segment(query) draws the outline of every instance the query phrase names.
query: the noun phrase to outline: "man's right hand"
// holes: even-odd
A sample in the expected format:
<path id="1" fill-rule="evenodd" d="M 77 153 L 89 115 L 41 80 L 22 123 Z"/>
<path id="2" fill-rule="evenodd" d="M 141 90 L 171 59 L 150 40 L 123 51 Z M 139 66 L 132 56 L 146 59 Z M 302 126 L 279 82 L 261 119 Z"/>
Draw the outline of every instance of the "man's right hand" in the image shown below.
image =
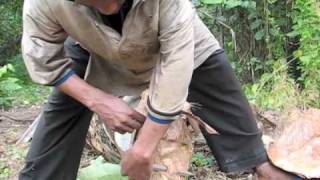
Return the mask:
<path id="1" fill-rule="evenodd" d="M 105 123 L 107 127 L 111 130 L 119 132 L 119 133 L 132 132 L 136 129 L 140 129 L 142 126 L 144 122 L 146 117 L 132 108 L 127 105 L 123 100 L 117 97 L 110 95 L 107 94 L 101 91 L 96 95 L 95 99 L 92 103 L 92 104 L 89 108 L 100 116 Z"/>
<path id="2" fill-rule="evenodd" d="M 99 115 L 102 119 L 108 128 L 115 131 L 120 133 L 131 132 L 135 129 L 140 129 L 144 122 L 146 117 L 129 106 L 121 99 L 112 95 L 106 93 L 90 85 L 76 75 L 74 75 L 57 87 L 62 91 L 80 102 Z"/>

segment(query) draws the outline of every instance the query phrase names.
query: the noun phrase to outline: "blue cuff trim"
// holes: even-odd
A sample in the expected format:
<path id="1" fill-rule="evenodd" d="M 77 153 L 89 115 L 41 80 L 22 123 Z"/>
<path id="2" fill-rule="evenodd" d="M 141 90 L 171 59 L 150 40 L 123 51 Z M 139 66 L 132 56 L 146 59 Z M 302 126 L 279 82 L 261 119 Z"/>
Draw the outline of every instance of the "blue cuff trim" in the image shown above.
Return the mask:
<path id="1" fill-rule="evenodd" d="M 75 71 L 71 70 L 67 73 L 55 83 L 55 86 L 58 86 L 62 84 L 73 75 L 75 74 Z"/>
<path id="2" fill-rule="evenodd" d="M 175 120 L 170 120 L 166 119 L 166 120 L 155 117 L 150 114 L 148 114 L 148 118 L 154 122 L 157 122 L 155 123 L 166 125 L 171 123 Z"/>
<path id="3" fill-rule="evenodd" d="M 297 176 L 292 179 L 294 180 L 302 180 L 302 178 L 298 176 Z"/>

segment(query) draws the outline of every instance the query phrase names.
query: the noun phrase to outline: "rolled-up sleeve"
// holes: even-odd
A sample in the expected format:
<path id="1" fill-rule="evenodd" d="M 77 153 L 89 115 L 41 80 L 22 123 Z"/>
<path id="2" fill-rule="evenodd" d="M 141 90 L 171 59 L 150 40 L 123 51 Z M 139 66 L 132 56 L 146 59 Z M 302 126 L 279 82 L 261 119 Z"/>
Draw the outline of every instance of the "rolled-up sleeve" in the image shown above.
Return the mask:
<path id="1" fill-rule="evenodd" d="M 182 109 L 188 94 L 188 89 L 192 76 L 194 65 L 194 41 L 193 22 L 194 10 L 188 0 L 160 0 L 159 17 L 159 31 L 160 53 L 160 60 L 157 64 L 151 80 L 149 97 L 148 102 L 148 110 L 150 119 L 159 123 L 164 124 L 169 123 L 180 115 Z"/>
<path id="2" fill-rule="evenodd" d="M 72 74 L 71 64 L 72 64 L 71 59 L 65 57 L 64 48 L 64 42 L 67 37 L 67 35 L 61 26 L 60 26 L 46 1 L 32 0 L 25 0 L 23 12 L 23 25 L 22 50 L 23 58 L 30 76 L 34 82 L 44 85 L 55 85 L 63 80 Z"/>

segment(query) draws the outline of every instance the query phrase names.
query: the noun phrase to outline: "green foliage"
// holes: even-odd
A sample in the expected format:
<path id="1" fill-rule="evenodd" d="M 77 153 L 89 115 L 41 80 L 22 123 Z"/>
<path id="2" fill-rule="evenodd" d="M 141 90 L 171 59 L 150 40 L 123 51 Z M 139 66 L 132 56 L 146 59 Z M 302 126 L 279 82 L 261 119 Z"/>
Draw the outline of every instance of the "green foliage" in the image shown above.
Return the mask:
<path id="1" fill-rule="evenodd" d="M 211 156 L 210 158 L 206 157 L 203 153 L 198 152 L 194 154 L 193 154 L 191 162 L 193 166 L 198 167 L 208 166 L 212 166 L 214 162 L 214 160 Z"/>
<path id="2" fill-rule="evenodd" d="M 0 68 L 0 106 L 6 106 L 4 107 L 13 106 L 19 106 L 33 104 L 44 100 L 47 96 L 50 91 L 49 87 L 40 86 L 33 83 L 30 79 L 23 62 L 20 54 L 13 57 L 13 58 L 7 61 L 12 63 Z"/>
<path id="3" fill-rule="evenodd" d="M 10 104 L 12 100 L 12 97 L 9 96 L 9 94 L 13 93 L 22 88 L 19 84 L 19 79 L 12 77 L 14 75 L 12 75 L 15 71 L 14 67 L 10 64 L 9 64 L 0 68 L 0 105 L 4 105 L 6 106 Z"/>
<path id="4" fill-rule="evenodd" d="M 254 1 L 244 0 L 201 0 L 202 3 L 210 5 L 215 5 L 220 4 L 224 5 L 227 9 L 230 9 L 238 7 L 249 8 L 255 9 L 256 7 L 256 3 Z"/>
<path id="5" fill-rule="evenodd" d="M 238 76 L 242 82 L 247 83 L 245 89 L 251 101 L 256 103 L 264 108 L 281 109 L 285 106 L 298 105 L 309 105 L 320 107 L 320 22 L 320 4 L 319 0 L 243 0 L 202 0 L 197 2 L 197 6 L 201 17 L 214 33 L 226 49 Z M 297 70 L 302 70 L 302 77 L 296 81 L 302 83 L 298 89 L 296 83 L 288 74 L 289 69 L 288 64 L 292 61 L 298 61 Z M 236 53 L 232 53 L 235 47 L 232 38 L 228 32 L 226 27 L 221 27 L 220 21 L 228 25 L 235 31 L 237 44 L 237 49 Z"/>
<path id="6" fill-rule="evenodd" d="M 10 39 L 10 36 L 15 36 L 19 34 L 20 34 L 22 26 L 22 9 L 23 1 L 19 0 L 12 0 L 8 1 L 4 0 L 0 0 L 0 44 L 1 44 L 7 40 Z"/>
<path id="7" fill-rule="evenodd" d="M 295 84 L 294 80 L 288 77 L 287 70 L 287 63 L 285 59 L 280 59 L 273 64 L 273 69 L 272 73 L 267 73 L 263 74 L 261 78 L 258 82 L 253 84 L 249 84 L 245 86 L 245 91 L 247 95 L 250 102 L 258 105 L 263 109 L 281 110 L 287 108 L 294 107 L 303 106 L 304 101 L 300 94 L 296 84 Z"/>
<path id="8" fill-rule="evenodd" d="M 126 180 L 129 178 L 121 176 L 121 167 L 119 166 L 121 165 L 108 163 L 103 160 L 103 157 L 99 156 L 96 160 L 93 161 L 91 165 L 85 168 L 81 169 L 80 169 L 79 173 L 78 180 Z"/>
<path id="9" fill-rule="evenodd" d="M 291 31 L 290 28 L 291 20 L 290 15 L 292 12 L 290 6 L 292 2 L 288 0 L 231 0 L 201 0 L 196 3 L 200 16 L 211 29 L 227 51 L 230 58 L 236 70 L 237 74 L 241 81 L 246 83 L 256 81 L 262 74 L 271 72 L 274 60 L 289 56 L 287 50 L 288 39 L 286 38 L 286 34 Z M 235 32 L 236 37 L 230 36 L 230 28 Z M 221 22 L 228 25 L 229 27 L 223 26 Z"/>
<path id="10" fill-rule="evenodd" d="M 7 167 L 4 163 L 0 161 L 0 179 L 6 179 L 11 176 L 12 173 L 9 167 Z"/>
<path id="11" fill-rule="evenodd" d="M 0 0 L 0 65 L 4 64 L 6 59 L 17 52 L 19 48 L 19 40 L 21 36 L 22 26 L 22 9 L 23 1 L 19 0 L 12 0 L 8 1 L 4 0 Z"/>
<path id="12" fill-rule="evenodd" d="M 13 161 L 17 161 L 17 160 L 21 161 L 25 158 L 27 151 L 27 149 L 19 147 L 18 147 L 15 145 L 3 145 L 3 146 L 5 149 L 5 157 L 10 157 L 10 159 L 7 159 L 0 156 L 0 179 L 8 179 L 12 174 L 14 170 L 11 168 L 9 163 L 10 163 Z"/>
<path id="13" fill-rule="evenodd" d="M 320 107 L 320 7 L 320 2 L 316 0 L 296 0 L 294 4 L 294 14 L 293 19 L 294 23 L 293 27 L 293 31 L 288 34 L 288 36 L 294 36 L 299 37 L 300 41 L 300 48 L 294 53 L 295 57 L 300 59 L 302 64 L 301 68 L 303 72 L 302 80 L 304 84 L 305 88 L 303 93 L 307 97 L 311 104 L 315 106 Z"/>
<path id="14" fill-rule="evenodd" d="M 19 47 L 22 28 L 22 9 L 23 1 L 19 0 L 12 0 L 10 1 L 0 0 L 0 69 L 0 107 L 4 106 L 19 105 L 25 105 L 36 102 L 43 99 L 43 97 L 49 92 L 48 88 L 41 87 L 37 86 L 31 82 L 25 68 L 20 54 L 19 53 L 20 45 Z"/>

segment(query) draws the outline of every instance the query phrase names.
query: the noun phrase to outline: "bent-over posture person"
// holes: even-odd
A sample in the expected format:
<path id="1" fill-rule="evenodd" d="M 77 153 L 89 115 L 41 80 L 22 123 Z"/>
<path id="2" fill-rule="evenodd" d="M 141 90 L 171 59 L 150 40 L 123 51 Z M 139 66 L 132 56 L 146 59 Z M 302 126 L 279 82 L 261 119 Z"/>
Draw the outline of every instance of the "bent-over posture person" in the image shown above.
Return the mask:
<path id="1" fill-rule="evenodd" d="M 140 129 L 141 134 L 133 146 L 124 156 L 121 164 L 123 174 L 129 176 L 129 180 L 147 180 L 150 175 L 151 157 L 158 143 L 172 121 L 178 117 L 185 101 L 201 104 L 201 108 L 194 109 L 193 113 L 199 117 L 219 132 L 219 136 L 203 133 L 221 169 L 226 172 L 255 168 L 260 180 L 282 180 L 291 179 L 289 175 L 275 168 L 269 163 L 261 138 L 261 133 L 258 129 L 247 101 L 223 51 L 215 38 L 199 18 L 191 3 L 187 0 L 24 0 L 22 49 L 24 61 L 32 79 L 37 83 L 55 87 L 44 108 L 41 119 L 36 131 L 27 157 L 25 166 L 20 173 L 19 180 L 75 180 L 85 142 L 86 135 L 93 112 L 98 114 L 109 128 L 121 133 L 131 132 L 135 129 Z M 148 103 L 148 116 L 145 117 L 131 108 L 118 97 L 129 95 L 139 95 L 146 88 L 150 89 Z"/>

